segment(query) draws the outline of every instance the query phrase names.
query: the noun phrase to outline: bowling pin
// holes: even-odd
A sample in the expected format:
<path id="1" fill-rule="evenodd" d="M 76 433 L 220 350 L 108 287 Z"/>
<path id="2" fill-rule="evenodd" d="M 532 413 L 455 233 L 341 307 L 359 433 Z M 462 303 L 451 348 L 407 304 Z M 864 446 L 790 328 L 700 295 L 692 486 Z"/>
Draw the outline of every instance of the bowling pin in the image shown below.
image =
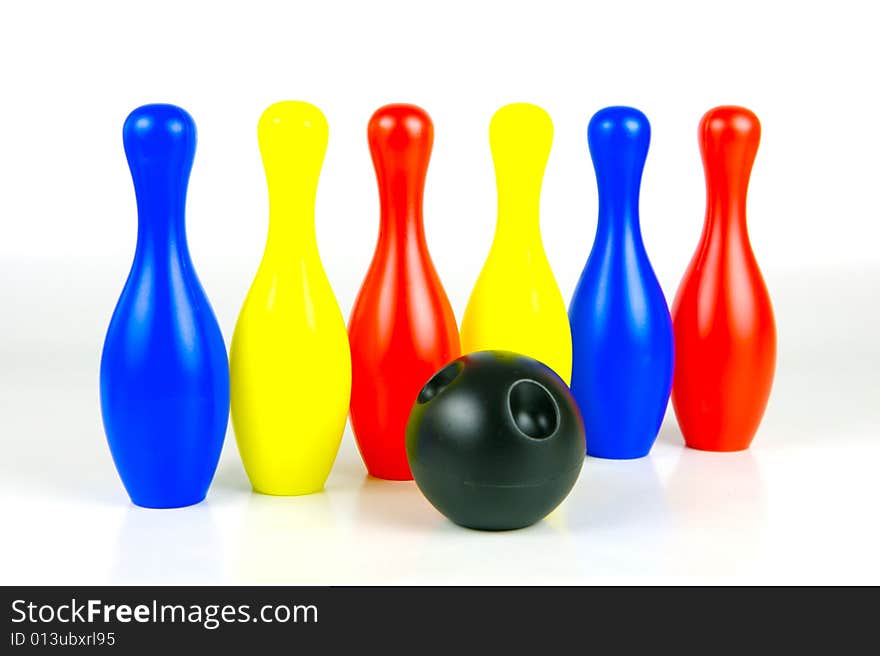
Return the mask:
<path id="1" fill-rule="evenodd" d="M 224 341 L 216 319 L 195 272 L 188 248 L 184 220 L 187 186 L 196 148 L 196 128 L 191 116 L 178 106 L 157 104 L 140 107 L 127 116 L 123 129 L 123 142 L 136 193 L 138 216 L 137 243 L 132 267 L 112 317 L 103 348 L 100 370 L 100 391 L 103 422 L 114 463 L 132 502 L 149 508 L 169 508 L 195 504 L 204 499 L 218 463 L 226 431 L 229 411 L 229 377 Z"/>
<path id="2" fill-rule="evenodd" d="M 439 368 L 460 355 L 459 335 L 451 306 L 435 270 L 426 244 L 422 206 L 424 186 L 433 140 L 433 124 L 425 111 L 413 105 L 395 104 L 378 109 L 369 121 L 368 138 L 379 191 L 381 215 L 378 241 L 373 259 L 354 305 L 349 324 L 353 370 L 351 409 L 352 429 L 368 472 L 374 477 L 396 480 L 412 480 L 405 449 L 405 430 L 411 408 L 421 388 Z"/>
<path id="3" fill-rule="evenodd" d="M 750 244 L 746 222 L 746 201 L 748 182 L 760 139 L 760 122 L 749 109 L 731 106 L 713 108 L 700 121 L 699 136 L 707 190 L 707 207 L 702 235 L 695 254 L 680 284 L 673 307 L 673 320 L 676 354 L 672 401 L 686 444 L 694 448 L 715 451 L 738 451 L 749 446 L 759 426 L 771 391 L 776 359 L 776 330 L 770 298 Z"/>
<path id="4" fill-rule="evenodd" d="M 304 102 L 285 101 L 267 107 L 258 124 L 258 140 L 266 176 L 269 195 L 269 231 L 264 254 L 237 321 L 230 352 L 233 427 L 243 464 L 255 492 L 274 495 L 302 495 L 322 490 L 337 454 L 346 421 L 351 385 L 351 364 L 349 346 L 343 317 L 320 260 L 316 239 L 314 212 L 317 186 L 328 140 L 328 123 L 319 108 Z"/>
<path id="5" fill-rule="evenodd" d="M 546 364 L 568 383 L 571 375 L 572 357 L 571 335 L 565 304 L 543 249 L 539 223 L 540 190 L 553 136 L 552 120 L 542 108 L 526 103 L 506 105 L 497 111 L 490 124 L 490 145 L 495 167 L 498 203 L 496 230 L 488 257 L 472 292 L 463 317 L 461 332 L 462 352 L 467 353 L 484 350 L 507 350 L 529 356 Z"/>
<path id="6" fill-rule="evenodd" d="M 599 198 L 599 215 L 594 244 L 573 296 L 569 309 L 573 344 L 572 392 L 581 408 L 585 426 L 587 454 L 598 457 L 624 459 L 643 457 L 649 452 L 656 438 L 667 407 L 673 375 L 673 336 L 670 314 L 660 286 L 649 261 L 641 235 L 639 212 L 640 183 L 650 141 L 650 124 L 639 110 L 626 107 L 608 107 L 595 114 L 588 127 L 588 142 L 596 176 Z"/>

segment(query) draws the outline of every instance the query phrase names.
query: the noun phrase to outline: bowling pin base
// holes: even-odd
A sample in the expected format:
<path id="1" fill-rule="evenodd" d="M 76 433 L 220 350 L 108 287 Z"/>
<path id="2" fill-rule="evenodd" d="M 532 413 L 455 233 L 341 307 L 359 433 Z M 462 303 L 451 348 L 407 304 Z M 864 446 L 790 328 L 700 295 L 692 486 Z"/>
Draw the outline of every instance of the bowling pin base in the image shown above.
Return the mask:
<path id="1" fill-rule="evenodd" d="M 316 485 L 305 485 L 269 486 L 257 485 L 252 483 L 252 488 L 255 493 L 270 496 L 303 496 L 324 491 L 324 484 Z"/>
<path id="2" fill-rule="evenodd" d="M 162 510 L 160 509 L 170 509 L 181 508 L 195 505 L 201 503 L 206 498 L 207 490 L 199 495 L 195 495 L 190 497 L 182 497 L 175 499 L 154 499 L 139 497 L 136 498 L 130 495 L 130 498 L 133 504 L 141 508 Z"/>
<path id="3" fill-rule="evenodd" d="M 244 468 L 253 492 L 269 496 L 302 496 L 320 492 L 323 490 L 330 472 L 330 463 L 323 463 L 319 466 L 308 466 L 305 460 L 295 467 L 285 462 L 283 449 L 277 448 L 273 459 L 271 451 L 258 451 L 256 455 L 248 450 L 242 453 Z M 239 449 L 243 444 L 239 435 Z M 335 450 L 332 455 L 335 459 Z"/>
<path id="4" fill-rule="evenodd" d="M 685 441 L 687 447 L 696 450 L 708 452 L 729 453 L 741 452 L 747 450 L 750 446 L 751 440 L 745 444 L 726 444 L 722 445 L 718 444 L 701 444 L 689 442 Z"/>
<path id="5" fill-rule="evenodd" d="M 410 471 L 404 472 L 397 470 L 374 469 L 368 466 L 367 469 L 368 475 L 373 478 L 390 481 L 411 481 L 414 479 Z"/>
<path id="6" fill-rule="evenodd" d="M 412 481 L 413 477 L 409 464 L 406 458 L 406 451 L 398 452 L 394 450 L 387 449 L 369 448 L 369 446 L 381 443 L 380 438 L 368 435 L 362 440 L 357 440 L 357 433 L 355 433 L 356 442 L 366 469 L 369 476 L 377 479 L 393 481 Z M 364 448 L 365 444 L 368 448 Z"/>
<path id="7" fill-rule="evenodd" d="M 594 458 L 614 460 L 633 460 L 640 459 L 647 456 L 650 452 L 651 448 L 650 447 L 646 450 L 632 451 L 618 451 L 597 449 L 593 450 L 589 449 L 586 450 L 586 455 Z"/>

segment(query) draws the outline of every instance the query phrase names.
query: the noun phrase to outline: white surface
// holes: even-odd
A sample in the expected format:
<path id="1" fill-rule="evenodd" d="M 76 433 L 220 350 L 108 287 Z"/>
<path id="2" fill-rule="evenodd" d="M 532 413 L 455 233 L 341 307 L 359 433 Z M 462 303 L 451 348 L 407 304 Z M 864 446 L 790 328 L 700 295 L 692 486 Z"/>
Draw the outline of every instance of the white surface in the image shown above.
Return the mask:
<path id="1" fill-rule="evenodd" d="M 877 257 L 880 132 L 873 127 L 878 94 L 873 67 L 880 54 L 866 3 L 780 5 L 748 1 L 713 9 L 704 3 L 606 3 L 587 12 L 571 3 L 439 3 L 433 11 L 411 2 L 317 3 L 296 10 L 293 3 L 154 3 L 7 2 L 0 9 L 0 61 L 5 61 L 0 121 L 0 449 L 0 583 L 538 583 L 617 582 L 880 583 L 878 512 L 880 445 L 880 262 Z M 644 179 L 641 212 L 646 246 L 670 301 L 700 233 L 704 200 L 695 126 L 704 110 L 730 101 L 754 108 L 765 126 L 749 200 L 750 233 L 775 303 L 779 333 L 779 370 L 767 415 L 751 452 L 710 455 L 684 449 L 671 410 L 654 452 L 638 462 L 588 461 L 571 497 L 543 523 L 522 531 L 489 535 L 456 528 L 435 512 L 411 484 L 367 480 L 349 432 L 325 493 L 301 498 L 268 498 L 250 494 L 231 434 L 207 503 L 186 510 L 152 511 L 131 507 L 115 474 L 100 425 L 97 363 L 106 326 L 130 264 L 136 228 L 134 198 L 121 144 L 121 125 L 128 111 L 143 102 L 172 101 L 190 110 L 201 132 L 188 203 L 188 227 L 195 264 L 228 339 L 262 249 L 266 226 L 265 187 L 256 144 L 256 120 L 265 106 L 284 97 L 311 100 L 327 113 L 332 136 L 318 194 L 318 235 L 324 263 L 346 315 L 370 260 L 379 210 L 365 134 L 369 114 L 386 101 L 412 101 L 427 108 L 437 129 L 424 210 L 431 252 L 459 318 L 488 247 L 494 220 L 494 184 L 487 134 L 491 113 L 505 102 L 531 99 L 553 116 L 557 132 L 544 184 L 542 222 L 546 248 L 565 296 L 569 298 L 592 242 L 596 211 L 595 185 L 585 144 L 587 120 L 601 106 L 625 102 L 643 109 L 653 124 L 653 140 Z"/>

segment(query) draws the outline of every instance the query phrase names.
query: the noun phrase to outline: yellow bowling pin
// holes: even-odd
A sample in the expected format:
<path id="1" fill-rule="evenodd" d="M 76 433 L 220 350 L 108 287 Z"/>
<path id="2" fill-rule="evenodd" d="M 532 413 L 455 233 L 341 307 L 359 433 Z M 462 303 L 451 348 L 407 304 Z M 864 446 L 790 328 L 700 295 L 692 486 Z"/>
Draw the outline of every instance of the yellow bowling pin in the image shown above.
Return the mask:
<path id="1" fill-rule="evenodd" d="M 539 208 L 541 185 L 552 142 L 553 128 L 551 118 L 542 108 L 526 103 L 505 105 L 495 113 L 490 125 L 490 142 L 495 168 L 498 199 L 497 225 L 489 255 L 470 297 L 461 326 L 462 352 L 467 353 L 487 349 L 515 351 L 541 361 L 554 370 L 566 383 L 570 382 L 572 362 L 572 342 L 566 307 L 543 248 L 539 222 Z"/>
<path id="2" fill-rule="evenodd" d="M 231 407 L 233 425 L 242 461 L 255 491 L 275 495 L 299 495 L 321 491 L 336 457 L 346 421 L 351 387 L 351 360 L 345 322 L 321 263 L 316 243 L 314 210 L 317 185 L 328 139 L 328 123 L 319 109 L 309 103 L 288 101 L 273 104 L 263 113 L 258 125 L 258 138 L 269 190 L 269 231 L 264 255 L 237 322 L 230 349 Z"/>

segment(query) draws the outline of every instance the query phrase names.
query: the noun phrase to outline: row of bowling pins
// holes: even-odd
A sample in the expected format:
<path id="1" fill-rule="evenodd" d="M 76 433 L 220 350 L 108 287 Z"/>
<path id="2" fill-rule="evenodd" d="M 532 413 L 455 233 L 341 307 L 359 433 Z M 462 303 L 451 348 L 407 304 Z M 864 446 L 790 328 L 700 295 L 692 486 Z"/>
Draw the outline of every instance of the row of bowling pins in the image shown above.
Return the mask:
<path id="1" fill-rule="evenodd" d="M 258 137 L 269 189 L 269 232 L 264 255 L 237 322 L 228 361 L 219 327 L 191 264 L 184 229 L 185 193 L 195 149 L 195 124 L 184 110 L 170 105 L 148 105 L 132 112 L 122 132 L 137 195 L 139 226 L 135 261 L 109 327 L 101 365 L 102 414 L 113 458 L 134 503 L 159 507 L 188 505 L 204 498 L 220 455 L 230 408 L 241 458 L 255 491 L 284 496 L 320 491 L 333 465 L 349 411 L 356 441 L 370 474 L 387 479 L 411 479 L 404 446 L 404 430 L 413 399 L 433 373 L 461 353 L 498 348 L 528 355 L 547 364 L 570 384 L 585 420 L 588 454 L 629 459 L 647 454 L 656 438 L 670 394 L 687 444 L 699 448 L 724 451 L 747 448 L 759 424 L 769 395 L 775 362 L 775 331 L 769 298 L 749 244 L 745 221 L 746 190 L 761 131 L 757 118 L 745 108 L 720 107 L 708 112 L 700 123 L 700 142 L 706 173 L 708 206 L 702 239 L 680 287 L 671 317 L 640 236 L 638 205 L 640 181 L 650 139 L 650 124 L 639 110 L 618 106 L 599 111 L 589 123 L 588 138 L 599 190 L 599 218 L 595 243 L 567 312 L 542 246 L 539 227 L 539 192 L 552 141 L 552 122 L 545 111 L 529 103 L 503 106 L 492 119 L 489 133 L 498 189 L 498 215 L 494 241 L 463 316 L 460 335 L 450 305 L 428 253 L 422 219 L 422 198 L 434 130 L 427 113 L 413 105 L 388 105 L 371 117 L 367 135 L 379 186 L 381 221 L 375 254 L 352 311 L 348 329 L 322 267 L 315 237 L 314 202 L 328 137 L 327 121 L 317 108 L 301 101 L 270 105 L 258 123 Z"/>

